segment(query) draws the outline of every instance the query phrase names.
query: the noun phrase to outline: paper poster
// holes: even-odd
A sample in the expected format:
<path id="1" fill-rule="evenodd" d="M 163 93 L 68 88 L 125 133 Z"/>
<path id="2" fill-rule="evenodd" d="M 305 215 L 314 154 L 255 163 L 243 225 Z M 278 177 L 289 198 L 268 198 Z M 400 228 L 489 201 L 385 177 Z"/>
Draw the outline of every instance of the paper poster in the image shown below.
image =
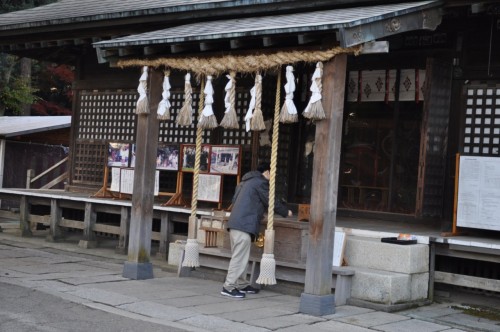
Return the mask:
<path id="1" fill-rule="evenodd" d="M 500 220 L 498 216 L 500 213 L 500 158 L 496 157 L 462 156 L 460 158 L 458 197 L 457 212 L 457 226 L 493 230 L 500 230 Z"/>

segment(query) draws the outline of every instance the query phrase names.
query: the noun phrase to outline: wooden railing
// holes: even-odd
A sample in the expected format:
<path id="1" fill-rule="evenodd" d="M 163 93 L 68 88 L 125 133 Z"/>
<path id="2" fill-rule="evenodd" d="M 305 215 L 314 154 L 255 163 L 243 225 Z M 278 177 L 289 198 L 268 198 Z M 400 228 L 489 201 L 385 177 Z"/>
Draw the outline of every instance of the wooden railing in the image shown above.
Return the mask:
<path id="1" fill-rule="evenodd" d="M 34 174 L 36 172 L 32 169 L 27 170 L 27 176 L 26 187 L 27 189 L 32 188 L 32 184 L 37 180 L 41 178 L 57 168 L 63 164 L 68 161 L 68 156 L 51 167 L 35 177 Z M 69 172 L 67 171 L 62 174 L 48 183 L 41 187 L 40 189 L 49 189 L 55 186 L 65 180 L 69 178 Z"/>

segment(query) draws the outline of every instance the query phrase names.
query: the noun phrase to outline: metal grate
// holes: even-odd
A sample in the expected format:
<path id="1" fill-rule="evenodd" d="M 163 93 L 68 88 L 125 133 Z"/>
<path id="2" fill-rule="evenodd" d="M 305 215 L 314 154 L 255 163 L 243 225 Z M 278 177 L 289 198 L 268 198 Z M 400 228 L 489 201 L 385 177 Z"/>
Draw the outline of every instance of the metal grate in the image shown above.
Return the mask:
<path id="1" fill-rule="evenodd" d="M 500 87 L 489 87 L 485 85 L 467 87 L 466 92 L 465 112 L 464 116 L 463 131 L 462 152 L 464 155 L 495 156 L 499 156 L 500 130 Z"/>

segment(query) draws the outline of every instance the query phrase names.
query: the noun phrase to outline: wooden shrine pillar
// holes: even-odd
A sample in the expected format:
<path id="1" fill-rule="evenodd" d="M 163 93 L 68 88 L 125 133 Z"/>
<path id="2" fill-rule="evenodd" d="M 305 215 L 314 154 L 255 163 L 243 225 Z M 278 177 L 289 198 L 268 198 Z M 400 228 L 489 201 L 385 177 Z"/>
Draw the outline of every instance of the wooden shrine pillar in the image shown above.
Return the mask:
<path id="1" fill-rule="evenodd" d="M 300 312 L 317 316 L 327 315 L 335 313 L 334 296 L 331 292 L 332 284 L 332 267 L 334 239 L 334 235 L 336 220 L 338 189 L 338 183 L 344 102 L 347 55 L 342 54 L 336 56 L 324 65 L 323 80 L 323 105 L 327 119 L 316 122 L 315 145 L 309 227 L 309 244 L 307 256 L 306 271 L 304 292 L 301 296 L 300 307 Z"/>
<path id="2" fill-rule="evenodd" d="M 137 114 L 137 121 L 136 146 L 136 159 L 133 185 L 132 204 L 130 218 L 130 228 L 128 254 L 128 260 L 124 263 L 123 277 L 133 279 L 148 279 L 153 278 L 153 269 L 150 260 L 154 194 L 154 188 L 156 165 L 157 144 L 159 135 L 159 122 L 157 118 L 157 111 L 158 105 L 161 100 L 163 72 L 150 69 L 147 86 L 150 114 Z"/>

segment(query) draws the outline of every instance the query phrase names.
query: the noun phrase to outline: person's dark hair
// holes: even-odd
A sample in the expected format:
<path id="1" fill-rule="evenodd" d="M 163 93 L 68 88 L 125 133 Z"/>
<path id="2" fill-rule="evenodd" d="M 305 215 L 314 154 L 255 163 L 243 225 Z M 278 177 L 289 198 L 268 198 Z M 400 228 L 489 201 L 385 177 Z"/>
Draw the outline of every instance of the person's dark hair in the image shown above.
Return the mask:
<path id="1" fill-rule="evenodd" d="M 264 173 L 265 171 L 270 170 L 270 164 L 266 162 L 263 162 L 258 165 L 257 169 L 260 173 Z"/>

